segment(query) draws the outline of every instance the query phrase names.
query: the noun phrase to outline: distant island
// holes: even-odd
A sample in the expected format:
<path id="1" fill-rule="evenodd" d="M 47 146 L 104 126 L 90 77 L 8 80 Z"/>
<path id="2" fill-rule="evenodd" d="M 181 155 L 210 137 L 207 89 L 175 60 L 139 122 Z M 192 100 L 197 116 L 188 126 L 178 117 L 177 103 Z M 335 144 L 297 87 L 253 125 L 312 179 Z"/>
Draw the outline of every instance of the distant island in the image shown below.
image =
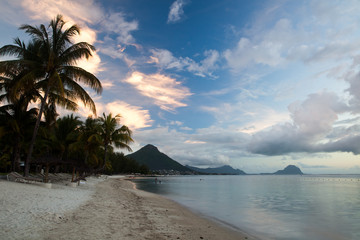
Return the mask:
<path id="1" fill-rule="evenodd" d="M 239 169 L 235 169 L 228 165 L 220 166 L 222 167 L 212 168 L 199 168 L 186 165 L 186 167 L 196 172 L 206 174 L 211 174 L 230 175 L 243 175 L 247 174 L 243 171 Z"/>
<path id="2" fill-rule="evenodd" d="M 301 168 L 299 168 L 294 165 L 288 165 L 288 166 L 283 169 L 284 170 L 279 170 L 273 173 L 261 173 L 261 175 L 303 175 L 303 172 L 299 169 Z"/>
<path id="3" fill-rule="evenodd" d="M 299 168 L 294 165 L 288 165 L 287 167 L 282 170 L 279 170 L 274 173 L 276 175 L 303 175 L 302 171 L 299 169 L 301 168 Z"/>

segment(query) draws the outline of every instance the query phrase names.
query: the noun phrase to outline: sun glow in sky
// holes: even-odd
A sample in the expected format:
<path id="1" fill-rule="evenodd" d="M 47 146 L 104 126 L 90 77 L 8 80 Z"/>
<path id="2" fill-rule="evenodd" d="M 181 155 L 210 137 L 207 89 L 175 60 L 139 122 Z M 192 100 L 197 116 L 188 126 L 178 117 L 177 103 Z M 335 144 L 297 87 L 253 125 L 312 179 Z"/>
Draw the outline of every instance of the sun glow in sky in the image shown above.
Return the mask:
<path id="1" fill-rule="evenodd" d="M 81 36 L 75 39 L 92 43 L 97 50 L 92 59 L 78 64 L 96 74 L 103 84 L 104 90 L 101 96 L 92 93 L 100 116 L 104 111 L 122 115 L 122 123 L 133 129 L 135 142 L 131 147 L 136 150 L 149 143 L 157 146 L 160 150 L 181 163 L 202 167 L 229 164 L 248 173 L 273 172 L 290 164 L 298 165 L 305 173 L 360 173 L 360 2 L 356 0 L 341 1 L 333 0 L 294 1 L 182 0 L 149 1 L 145 0 L 100 1 L 90 0 L 3 0 L 0 9 L 0 45 L 11 44 L 15 36 L 27 41 L 28 37 L 17 28 L 24 23 L 35 25 L 46 24 L 59 13 L 70 23 L 76 23 L 82 28 Z M 87 117 L 90 111 L 82 108 L 77 114 Z"/>

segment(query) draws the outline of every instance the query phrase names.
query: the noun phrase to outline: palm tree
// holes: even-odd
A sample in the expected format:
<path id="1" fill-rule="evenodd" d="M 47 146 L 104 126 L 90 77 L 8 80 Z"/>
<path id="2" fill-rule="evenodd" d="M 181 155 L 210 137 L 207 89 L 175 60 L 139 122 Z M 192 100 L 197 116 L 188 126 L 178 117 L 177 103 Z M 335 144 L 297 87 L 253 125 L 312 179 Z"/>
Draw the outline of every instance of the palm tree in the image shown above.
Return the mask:
<path id="1" fill-rule="evenodd" d="M 81 155 L 84 160 L 84 164 L 90 167 L 94 167 L 98 166 L 100 161 L 99 158 L 99 154 L 102 143 L 101 138 L 99 134 L 100 126 L 97 120 L 89 116 L 85 121 L 85 123 L 81 126 L 79 130 L 79 134 L 76 142 L 71 145 L 70 149 L 74 155 Z"/>
<path id="2" fill-rule="evenodd" d="M 111 113 L 109 115 L 105 115 L 103 112 L 103 116 L 98 118 L 101 127 L 100 130 L 100 134 L 104 148 L 104 153 L 103 166 L 100 170 L 104 169 L 106 164 L 108 149 L 112 144 L 119 148 L 124 148 L 131 152 L 133 150 L 127 145 L 131 142 L 133 142 L 132 136 L 132 131 L 128 127 L 124 125 L 119 128 L 116 128 L 120 120 L 121 117 L 118 113 L 114 118 Z"/>
<path id="3" fill-rule="evenodd" d="M 11 171 L 18 171 L 20 162 L 20 156 L 23 151 L 24 144 L 26 140 L 31 136 L 31 132 L 28 131 L 33 125 L 35 123 L 37 114 L 37 108 L 32 108 L 28 110 L 24 109 L 24 105 L 22 102 L 22 97 L 20 100 L 16 102 L 11 104 L 7 104 L 0 107 L 0 125 L 3 129 L 3 136 L 7 140 L 2 144 L 10 146 L 8 148 L 11 152 L 9 153 L 11 165 Z"/>
<path id="4" fill-rule="evenodd" d="M 55 137 L 62 150 L 61 155 L 62 160 L 65 161 L 67 160 L 69 152 L 70 145 L 76 142 L 79 135 L 79 130 L 82 123 L 82 122 L 77 115 L 76 117 L 72 114 L 58 119 L 56 122 L 55 133 Z"/>
<path id="5" fill-rule="evenodd" d="M 73 25 L 67 29 L 63 29 L 66 22 L 60 14 L 55 19 L 51 21 L 47 29 L 42 23 L 39 27 L 28 25 L 22 25 L 19 29 L 24 30 L 32 37 L 31 45 L 34 46 L 34 51 L 24 51 L 24 44 L 18 39 L 16 39 L 16 45 L 9 45 L 3 46 L 0 50 L 0 56 L 8 55 L 16 57 L 18 59 L 0 62 L 0 73 L 18 68 L 27 69 L 27 73 L 17 81 L 14 92 L 23 85 L 24 82 L 33 81 L 34 85 L 43 94 L 39 95 L 41 102 L 38 117 L 34 129 L 27 156 L 25 163 L 25 175 L 29 174 L 30 162 L 37 134 L 44 109 L 51 96 L 60 96 L 56 103 L 66 105 L 70 108 L 76 109 L 75 99 L 80 99 L 85 105 L 90 107 L 94 114 L 96 114 L 96 109 L 95 104 L 87 92 L 82 87 L 79 83 L 87 85 L 98 93 L 101 93 L 102 89 L 100 81 L 91 73 L 81 68 L 76 66 L 76 62 L 84 57 L 87 59 L 92 56 L 92 51 L 95 51 L 95 47 L 86 42 L 72 43 L 71 38 L 80 33 L 80 29 L 77 25 Z"/>

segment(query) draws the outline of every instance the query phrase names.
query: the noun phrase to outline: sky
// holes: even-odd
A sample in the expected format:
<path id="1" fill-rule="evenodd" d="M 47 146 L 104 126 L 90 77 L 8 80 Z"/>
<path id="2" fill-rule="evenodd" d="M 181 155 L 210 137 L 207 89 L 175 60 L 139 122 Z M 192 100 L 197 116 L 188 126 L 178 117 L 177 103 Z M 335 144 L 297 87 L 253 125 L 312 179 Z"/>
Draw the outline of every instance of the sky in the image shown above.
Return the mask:
<path id="1" fill-rule="evenodd" d="M 47 24 L 58 14 L 62 14 L 67 22 L 81 26 L 81 34 L 73 41 L 87 41 L 97 48 L 89 61 L 80 61 L 78 65 L 95 74 L 101 81 L 104 89 L 101 95 L 89 91 L 96 104 L 98 116 L 104 112 L 122 115 L 121 123 L 131 128 L 135 142 L 131 146 L 134 152 L 147 144 L 152 144 L 178 162 L 199 167 L 215 167 L 227 164 L 250 173 L 274 172 L 290 164 L 300 167 L 304 173 L 360 173 L 360 14 L 360 4 L 358 0 L 266 1 L 224 0 L 66 0 L 3 0 L 0 9 L 0 46 L 13 43 L 15 36 L 27 42 L 28 36 L 18 29 L 21 24 Z M 76 114 L 85 118 L 92 113 L 82 106 Z M 70 113 L 60 109 L 61 116 Z"/>

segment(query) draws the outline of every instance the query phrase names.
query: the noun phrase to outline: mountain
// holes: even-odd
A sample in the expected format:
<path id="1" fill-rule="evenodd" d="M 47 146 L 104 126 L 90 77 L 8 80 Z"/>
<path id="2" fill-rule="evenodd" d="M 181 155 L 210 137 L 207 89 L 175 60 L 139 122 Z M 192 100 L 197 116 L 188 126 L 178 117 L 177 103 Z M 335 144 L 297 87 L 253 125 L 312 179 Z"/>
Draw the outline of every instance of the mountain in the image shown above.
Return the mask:
<path id="1" fill-rule="evenodd" d="M 273 174 L 277 175 L 301 175 L 303 174 L 301 170 L 297 167 L 293 165 L 288 165 L 287 167 L 282 170 L 279 170 Z"/>
<path id="2" fill-rule="evenodd" d="M 186 165 L 186 167 L 192 170 L 200 173 L 211 174 L 218 174 L 235 175 L 245 175 L 246 173 L 241 170 L 232 168 L 231 166 L 227 165 L 221 166 L 223 167 L 213 168 L 208 168 L 204 169 L 202 168 L 198 168 Z"/>
<path id="3" fill-rule="evenodd" d="M 191 170 L 185 167 L 176 161 L 172 159 L 165 154 L 161 152 L 154 146 L 150 144 L 149 144 L 135 152 L 126 156 L 135 160 L 140 164 L 143 164 L 149 167 L 149 169 L 153 171 L 164 170 L 173 170 L 181 172 L 190 172 Z"/>

